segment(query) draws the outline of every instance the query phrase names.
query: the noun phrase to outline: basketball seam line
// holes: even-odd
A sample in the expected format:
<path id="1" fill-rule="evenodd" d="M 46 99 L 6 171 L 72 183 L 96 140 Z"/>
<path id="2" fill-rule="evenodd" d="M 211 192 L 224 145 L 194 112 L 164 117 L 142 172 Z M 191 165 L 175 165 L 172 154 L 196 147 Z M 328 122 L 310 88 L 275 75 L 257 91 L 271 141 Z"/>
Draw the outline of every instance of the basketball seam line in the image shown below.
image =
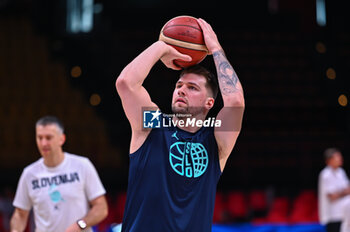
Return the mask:
<path id="1" fill-rule="evenodd" d="M 202 32 L 202 30 L 193 26 L 188 25 L 184 24 L 177 24 L 175 25 L 171 25 L 164 28 L 165 29 L 169 28 L 169 27 L 184 26 L 192 28 L 197 30 L 201 32 Z"/>
<path id="2" fill-rule="evenodd" d="M 161 32 L 159 39 L 165 42 L 169 42 L 169 44 L 180 47 L 188 49 L 196 50 L 199 51 L 208 52 L 208 51 L 205 45 L 201 44 L 194 43 L 190 42 L 183 41 L 166 36 Z M 195 46 L 190 48 L 176 44 L 171 44 L 169 40 L 172 40 L 180 43 L 181 44 L 188 44 L 190 46 Z"/>
<path id="3" fill-rule="evenodd" d="M 163 32 L 163 36 L 172 40 L 174 40 L 185 43 L 191 44 L 204 46 L 204 44 L 197 43 L 186 41 L 185 41 L 178 39 L 170 37 L 171 36 L 164 35 L 164 34 Z"/>

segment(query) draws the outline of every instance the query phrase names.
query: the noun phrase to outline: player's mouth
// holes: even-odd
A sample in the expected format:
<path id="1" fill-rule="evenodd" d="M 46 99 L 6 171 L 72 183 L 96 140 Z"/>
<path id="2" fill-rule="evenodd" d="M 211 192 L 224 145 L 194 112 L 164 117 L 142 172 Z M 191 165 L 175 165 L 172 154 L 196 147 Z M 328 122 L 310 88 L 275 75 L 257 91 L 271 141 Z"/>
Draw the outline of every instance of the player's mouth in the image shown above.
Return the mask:
<path id="1" fill-rule="evenodd" d="M 188 103 L 184 100 L 186 99 L 184 99 L 180 97 L 176 99 L 175 103 L 179 103 L 177 102 L 186 104 Z"/>
<path id="2" fill-rule="evenodd" d="M 42 150 L 42 152 L 46 153 L 50 151 L 50 149 L 48 148 L 44 148 L 40 150 Z"/>

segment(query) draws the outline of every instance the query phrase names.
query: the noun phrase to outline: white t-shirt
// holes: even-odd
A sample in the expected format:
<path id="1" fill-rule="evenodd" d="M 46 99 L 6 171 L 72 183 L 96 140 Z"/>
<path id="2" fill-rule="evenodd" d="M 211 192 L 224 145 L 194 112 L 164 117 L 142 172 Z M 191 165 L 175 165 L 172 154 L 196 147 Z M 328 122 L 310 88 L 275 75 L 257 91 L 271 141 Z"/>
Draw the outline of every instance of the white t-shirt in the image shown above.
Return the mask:
<path id="1" fill-rule="evenodd" d="M 344 206 L 347 202 L 349 200 L 349 196 L 346 196 L 331 202 L 327 196 L 327 194 L 338 192 L 343 190 L 349 186 L 349 180 L 345 172 L 342 168 L 338 168 L 335 170 L 328 166 L 321 171 L 319 177 L 318 190 L 319 210 L 319 216 L 321 224 L 326 224 L 332 222 L 342 221 L 344 217 Z"/>
<path id="2" fill-rule="evenodd" d="M 347 201 L 344 207 L 344 219 L 341 225 L 341 227 L 340 232 L 350 232 L 350 200 L 348 201 Z"/>
<path id="3" fill-rule="evenodd" d="M 26 167 L 23 172 L 20 178 L 13 204 L 15 207 L 26 210 L 33 208 L 36 227 L 36 232 L 64 232 L 67 227 L 85 216 L 89 209 L 89 201 L 105 194 L 105 190 L 100 180 L 95 168 L 88 158 L 83 157 L 67 153 L 64 153 L 65 157 L 62 163 L 53 168 L 45 166 L 43 158 L 42 158 Z M 92 231 L 90 227 L 83 231 Z"/>

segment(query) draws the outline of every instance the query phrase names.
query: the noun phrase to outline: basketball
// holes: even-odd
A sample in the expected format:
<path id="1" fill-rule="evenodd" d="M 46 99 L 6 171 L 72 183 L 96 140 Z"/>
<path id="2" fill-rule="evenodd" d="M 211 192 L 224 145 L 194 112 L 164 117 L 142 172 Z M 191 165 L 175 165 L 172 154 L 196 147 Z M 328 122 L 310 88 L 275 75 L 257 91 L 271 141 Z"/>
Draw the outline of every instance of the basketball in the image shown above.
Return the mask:
<path id="1" fill-rule="evenodd" d="M 189 16 L 179 16 L 174 18 L 173 18 L 166 23 L 161 30 L 159 40 L 163 41 L 168 44 L 172 46 L 176 49 L 181 53 L 188 55 L 192 57 L 192 61 L 188 62 L 180 60 L 175 60 L 174 63 L 179 66 L 183 68 L 189 67 L 199 63 L 205 58 L 208 53 L 208 50 L 205 44 L 202 29 L 198 23 L 196 18 Z"/>

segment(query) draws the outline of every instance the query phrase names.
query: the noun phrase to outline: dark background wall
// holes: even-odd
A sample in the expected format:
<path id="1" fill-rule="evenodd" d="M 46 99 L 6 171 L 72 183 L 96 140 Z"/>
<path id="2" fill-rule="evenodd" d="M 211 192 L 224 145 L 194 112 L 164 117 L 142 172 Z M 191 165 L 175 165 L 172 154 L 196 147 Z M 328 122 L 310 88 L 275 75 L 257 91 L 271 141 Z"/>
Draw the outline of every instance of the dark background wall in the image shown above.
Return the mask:
<path id="1" fill-rule="evenodd" d="M 318 173 L 324 165 L 322 153 L 327 147 L 336 146 L 343 151 L 346 171 L 350 166 L 348 157 L 350 124 L 349 106 L 339 106 L 338 97 L 342 94 L 349 98 L 350 33 L 348 13 L 344 5 L 326 0 L 327 25 L 321 28 L 316 22 L 316 1 L 289 0 L 251 1 L 177 1 L 167 2 L 154 0 L 144 1 L 95 1 L 93 28 L 89 33 L 68 33 L 66 29 L 67 1 L 23 0 L 1 0 L 0 5 L 0 91 L 1 95 L 0 136 L 0 185 L 15 188 L 20 174 L 23 168 L 40 157 L 35 147 L 34 124 L 38 117 L 47 114 L 55 114 L 65 122 L 68 139 L 64 150 L 88 156 L 95 164 L 108 190 L 115 191 L 126 189 L 128 165 L 128 146 L 130 138 L 130 129 L 114 86 L 117 76 L 126 65 L 145 48 L 158 39 L 160 29 L 171 18 L 180 15 L 190 15 L 206 19 L 214 28 L 227 55 L 239 76 L 245 91 L 246 108 L 242 131 L 219 183 L 219 189 L 248 189 L 272 187 L 279 191 L 285 192 L 308 188 L 316 189 Z M 161 63 L 156 63 L 145 83 L 153 99 L 164 112 L 169 111 L 171 95 L 178 73 L 165 68 Z M 215 72 L 212 59 L 209 55 L 202 64 Z M 91 106 L 92 94 L 100 98 L 99 104 Z M 75 78 L 72 72 L 79 65 L 82 74 Z M 327 78 L 326 74 L 335 76 L 335 80 Z M 215 110 L 220 107 L 220 99 Z"/>

